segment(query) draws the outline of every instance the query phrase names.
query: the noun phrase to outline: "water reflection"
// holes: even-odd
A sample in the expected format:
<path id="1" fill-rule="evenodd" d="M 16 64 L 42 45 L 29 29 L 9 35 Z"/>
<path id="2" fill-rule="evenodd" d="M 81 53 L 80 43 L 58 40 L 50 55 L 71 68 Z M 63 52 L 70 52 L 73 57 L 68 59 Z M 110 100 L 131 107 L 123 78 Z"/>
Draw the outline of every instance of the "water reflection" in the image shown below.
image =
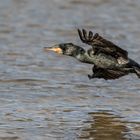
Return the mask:
<path id="1" fill-rule="evenodd" d="M 81 133 L 80 139 L 86 139 L 103 140 L 128 140 L 128 139 L 124 137 L 127 132 L 129 131 L 127 127 L 126 128 L 125 123 L 121 122 L 120 118 L 116 116 L 114 116 L 114 115 L 107 112 L 92 112 L 94 113 L 89 113 L 90 117 L 91 115 L 92 120 L 90 122 L 86 122 L 84 123 L 89 123 L 89 127 L 82 130 L 82 135 Z"/>

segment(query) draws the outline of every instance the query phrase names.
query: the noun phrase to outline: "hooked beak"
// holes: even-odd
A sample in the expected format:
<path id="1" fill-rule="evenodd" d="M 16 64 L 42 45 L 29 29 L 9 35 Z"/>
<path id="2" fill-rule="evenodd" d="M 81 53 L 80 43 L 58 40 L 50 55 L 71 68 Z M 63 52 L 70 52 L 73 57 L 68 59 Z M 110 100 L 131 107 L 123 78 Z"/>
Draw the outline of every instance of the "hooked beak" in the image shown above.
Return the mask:
<path id="1" fill-rule="evenodd" d="M 44 47 L 44 51 L 51 51 L 55 52 L 59 54 L 62 54 L 63 52 L 61 48 L 60 49 L 59 45 L 56 45 L 52 47 Z"/>

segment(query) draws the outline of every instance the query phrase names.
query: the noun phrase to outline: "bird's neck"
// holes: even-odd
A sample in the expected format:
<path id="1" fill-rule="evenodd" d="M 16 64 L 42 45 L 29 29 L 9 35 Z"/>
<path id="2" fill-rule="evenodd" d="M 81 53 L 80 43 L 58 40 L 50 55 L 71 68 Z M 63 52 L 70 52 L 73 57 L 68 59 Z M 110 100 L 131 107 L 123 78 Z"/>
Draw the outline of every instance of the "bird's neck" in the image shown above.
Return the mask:
<path id="1" fill-rule="evenodd" d="M 115 59 L 112 57 L 110 57 L 104 54 L 95 55 L 89 56 L 90 55 L 86 52 L 82 54 L 77 54 L 75 57 L 76 59 L 84 63 L 93 64 L 102 68 L 110 68 L 116 66 L 118 66 L 118 64 L 116 60 L 117 59 Z"/>
<path id="2" fill-rule="evenodd" d="M 75 55 L 75 58 L 80 61 L 84 63 L 94 64 L 92 63 L 96 62 L 96 57 L 92 57 L 92 59 L 87 53 L 86 51 L 85 53 L 81 54 L 79 54 Z"/>

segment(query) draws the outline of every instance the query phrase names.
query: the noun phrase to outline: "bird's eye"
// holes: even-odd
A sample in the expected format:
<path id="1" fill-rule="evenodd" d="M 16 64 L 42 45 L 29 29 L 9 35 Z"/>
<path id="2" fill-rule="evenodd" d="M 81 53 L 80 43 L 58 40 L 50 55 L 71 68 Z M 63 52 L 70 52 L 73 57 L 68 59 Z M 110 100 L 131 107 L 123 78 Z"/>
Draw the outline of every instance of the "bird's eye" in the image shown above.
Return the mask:
<path id="1" fill-rule="evenodd" d="M 64 47 L 63 50 L 65 53 L 67 49 Z"/>

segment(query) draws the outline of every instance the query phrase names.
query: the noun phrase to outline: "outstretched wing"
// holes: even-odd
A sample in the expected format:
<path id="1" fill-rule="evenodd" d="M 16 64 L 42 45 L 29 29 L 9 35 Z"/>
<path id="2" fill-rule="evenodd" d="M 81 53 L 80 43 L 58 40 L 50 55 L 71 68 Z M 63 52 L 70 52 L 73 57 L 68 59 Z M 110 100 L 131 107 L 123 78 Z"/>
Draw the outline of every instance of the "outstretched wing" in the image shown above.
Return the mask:
<path id="1" fill-rule="evenodd" d="M 89 78 L 104 78 L 106 80 L 117 79 L 123 76 L 128 74 L 129 73 L 122 70 L 118 70 L 108 69 L 97 68 L 99 69 L 94 70 L 94 75 L 93 73 L 92 77 Z"/>
<path id="2" fill-rule="evenodd" d="M 120 60 L 121 61 L 120 63 L 122 62 L 123 64 L 123 60 L 125 63 L 128 59 L 128 52 L 125 50 L 124 50 L 116 45 L 110 41 L 107 40 L 102 37 L 97 33 L 96 32 L 93 36 L 93 32 L 91 31 L 90 30 L 88 34 L 87 31 L 83 29 L 82 31 L 78 29 L 78 33 L 80 38 L 82 42 L 92 46 L 94 51 L 97 52 L 102 52 L 110 55 L 118 59 L 118 64 Z"/>
<path id="3" fill-rule="evenodd" d="M 106 79 L 117 79 L 123 76 L 129 74 L 127 73 L 126 73 L 120 70 L 121 71 L 117 70 L 110 70 L 112 69 L 108 70 L 110 69 L 106 70 L 104 75 L 108 78 Z"/>

